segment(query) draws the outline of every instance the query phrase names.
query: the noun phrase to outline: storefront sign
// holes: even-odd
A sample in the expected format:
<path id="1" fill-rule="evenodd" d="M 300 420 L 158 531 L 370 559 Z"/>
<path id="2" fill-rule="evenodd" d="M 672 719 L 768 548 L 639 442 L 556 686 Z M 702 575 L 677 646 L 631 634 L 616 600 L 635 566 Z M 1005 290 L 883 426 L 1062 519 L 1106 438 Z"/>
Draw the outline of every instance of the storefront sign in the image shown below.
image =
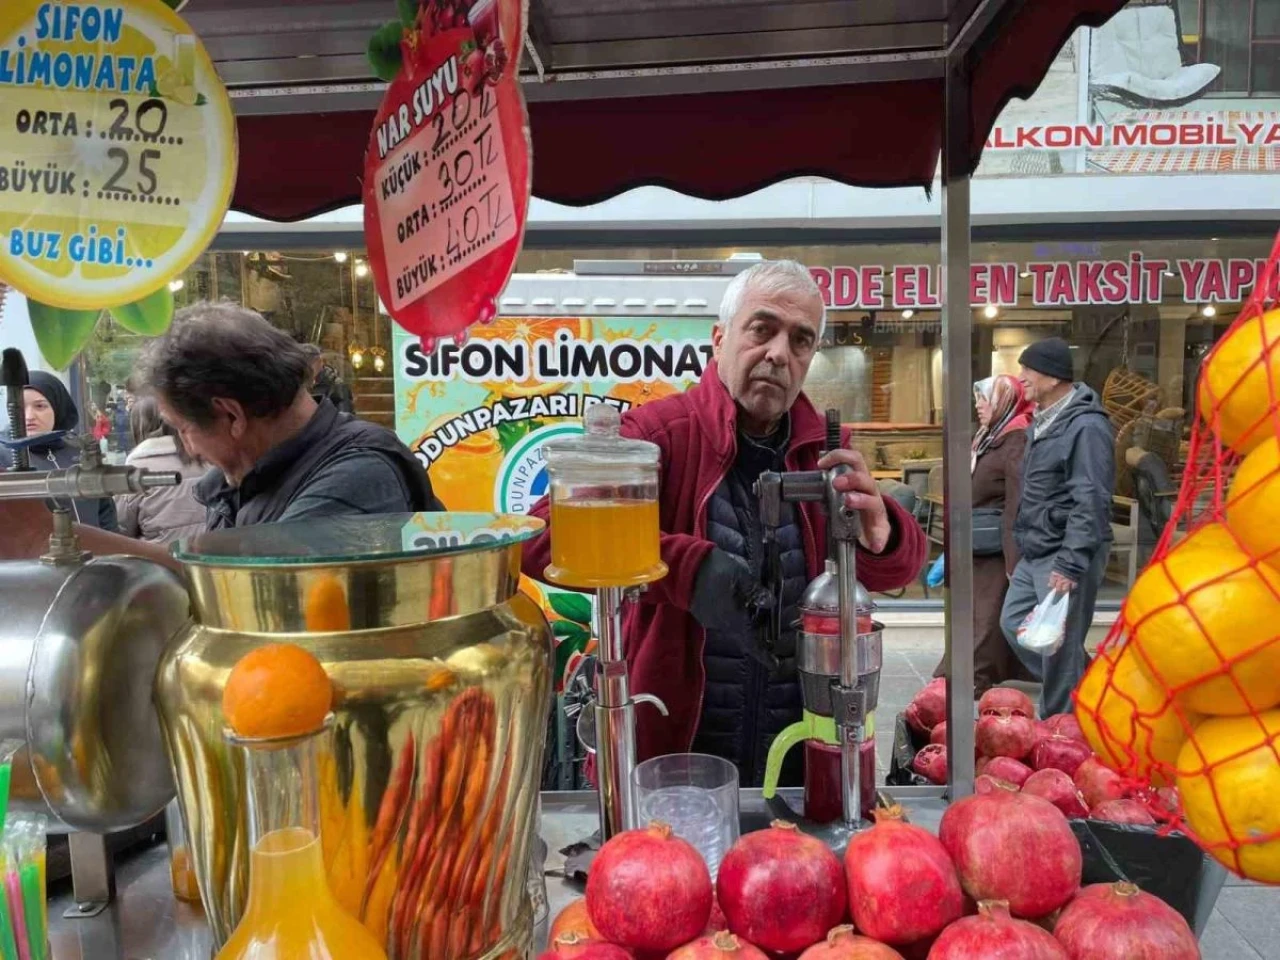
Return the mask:
<path id="1" fill-rule="evenodd" d="M 547 490 L 542 444 L 556 436 L 581 432 L 581 416 L 591 404 L 606 402 L 623 409 L 681 391 L 699 379 L 711 357 L 710 338 L 689 335 L 694 327 L 686 320 L 570 318 L 527 319 L 503 318 L 477 329 L 465 344 L 442 343 L 428 353 L 413 336 L 397 331 L 395 346 L 397 431 L 428 470 L 435 492 L 450 510 L 525 513 Z M 709 324 L 698 327 L 709 335 Z"/>
<path id="2" fill-rule="evenodd" d="M 160 0 L 120 0 L 99 4 L 4 0 L 0 14 L 0 277 L 40 304 L 70 310 L 91 311 L 141 302 L 186 268 L 207 247 L 228 209 L 237 167 L 234 119 L 223 87 L 199 41 L 184 22 Z"/>
<path id="3" fill-rule="evenodd" d="M 529 196 L 529 152 L 526 117 L 517 75 L 523 32 L 521 0 L 428 0 L 420 5 L 402 0 L 403 19 L 389 30 L 400 54 L 399 69 L 377 114 L 366 151 L 363 201 L 365 236 L 378 294 L 397 324 L 429 341 L 462 333 L 473 324 L 496 316 L 496 299 L 510 275 L 522 241 Z"/>
<path id="4" fill-rule="evenodd" d="M 1251 115 L 1247 118 L 1236 119 L 1211 114 L 1196 119 L 1174 120 L 1149 120 L 1117 123 L 1113 125 L 1050 123 L 995 128 L 986 142 L 986 150 L 1036 150 L 1059 151 L 1091 148 L 1096 149 L 1257 148 L 1280 147 L 1280 114 Z"/>
<path id="5" fill-rule="evenodd" d="M 1189 304 L 1240 302 L 1249 295 L 1266 261 L 1249 259 L 1150 259 L 1135 251 L 1126 259 L 1055 260 L 972 264 L 970 275 L 971 306 L 1018 307 L 1020 283 L 1030 289 L 1031 307 L 1100 306 L 1164 302 L 1166 284 L 1176 279 L 1182 285 L 1182 301 Z M 941 269 L 933 265 L 810 267 L 828 310 L 939 309 L 941 302 L 938 292 Z"/>

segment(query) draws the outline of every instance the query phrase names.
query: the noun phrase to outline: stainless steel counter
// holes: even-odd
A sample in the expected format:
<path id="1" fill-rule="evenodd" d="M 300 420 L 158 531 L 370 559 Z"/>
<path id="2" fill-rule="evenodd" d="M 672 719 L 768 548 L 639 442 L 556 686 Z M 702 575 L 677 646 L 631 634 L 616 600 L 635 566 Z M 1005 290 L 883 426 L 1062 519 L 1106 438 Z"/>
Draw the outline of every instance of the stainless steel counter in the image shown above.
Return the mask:
<path id="1" fill-rule="evenodd" d="M 201 910 L 176 901 L 172 894 L 166 845 L 162 845 L 116 860 L 116 899 L 97 917 L 65 919 L 63 913 L 76 907 L 70 892 L 49 902 L 50 936 L 54 960 L 211 960 L 212 941 Z M 559 850 L 589 837 L 599 827 L 595 793 L 575 792 L 542 794 L 541 836 L 548 850 L 545 866 L 549 914 L 552 918 L 563 906 L 583 893 L 580 887 L 563 879 L 564 858 Z M 912 821 L 934 831 L 946 805 L 938 788 L 894 788 L 893 797 L 905 806 Z M 771 818 L 757 789 L 741 794 L 740 807 L 743 832 L 764 828 Z M 545 945 L 546 923 L 535 935 L 535 949 L 540 952 Z"/>

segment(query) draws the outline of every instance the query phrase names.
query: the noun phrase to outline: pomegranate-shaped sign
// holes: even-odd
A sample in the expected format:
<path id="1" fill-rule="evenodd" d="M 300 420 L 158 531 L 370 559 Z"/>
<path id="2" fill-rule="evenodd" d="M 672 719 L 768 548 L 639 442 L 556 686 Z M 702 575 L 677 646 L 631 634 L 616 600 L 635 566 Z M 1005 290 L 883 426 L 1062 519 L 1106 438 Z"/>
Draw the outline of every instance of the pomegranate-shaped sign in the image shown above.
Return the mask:
<path id="1" fill-rule="evenodd" d="M 530 188 L 530 153 L 526 114 L 516 72 L 525 28 L 522 0 L 399 0 L 401 20 L 378 31 L 370 44 L 370 57 L 379 73 L 391 80 L 366 147 L 363 201 L 366 244 L 378 295 L 397 324 L 420 336 L 429 349 L 440 336 L 461 337 L 475 321 L 489 322 L 497 313 L 496 302 L 513 269 L 523 238 Z"/>

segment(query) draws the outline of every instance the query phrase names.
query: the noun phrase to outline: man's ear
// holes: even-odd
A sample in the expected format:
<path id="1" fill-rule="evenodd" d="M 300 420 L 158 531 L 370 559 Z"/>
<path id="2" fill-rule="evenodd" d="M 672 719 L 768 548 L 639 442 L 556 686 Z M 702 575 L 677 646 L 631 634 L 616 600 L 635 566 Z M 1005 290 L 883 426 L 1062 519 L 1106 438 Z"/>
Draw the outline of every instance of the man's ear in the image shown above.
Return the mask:
<path id="1" fill-rule="evenodd" d="M 722 345 L 725 333 L 724 327 L 721 323 L 717 323 L 713 326 L 712 333 L 713 356 L 718 362 L 720 358 Z"/>
<path id="2" fill-rule="evenodd" d="M 211 405 L 216 415 L 227 419 L 231 438 L 237 440 L 242 439 L 247 429 L 247 419 L 242 405 L 234 399 L 214 397 L 211 401 Z"/>

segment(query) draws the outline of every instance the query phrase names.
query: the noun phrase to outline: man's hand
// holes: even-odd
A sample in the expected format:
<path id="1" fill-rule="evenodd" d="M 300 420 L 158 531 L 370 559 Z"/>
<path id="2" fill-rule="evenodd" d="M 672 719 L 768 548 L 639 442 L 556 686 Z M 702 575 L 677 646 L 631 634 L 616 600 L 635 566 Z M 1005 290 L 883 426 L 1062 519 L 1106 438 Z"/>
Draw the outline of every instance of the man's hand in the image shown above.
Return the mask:
<path id="1" fill-rule="evenodd" d="M 1075 589 L 1077 585 L 1076 582 L 1068 578 L 1056 570 L 1051 572 L 1048 581 L 1048 586 L 1049 590 L 1057 593 L 1069 593 Z"/>
<path id="2" fill-rule="evenodd" d="M 0 559 L 7 560 L 35 559 L 47 551 L 49 538 L 52 533 L 52 515 L 41 500 L 9 500 L 0 502 Z"/>
<path id="3" fill-rule="evenodd" d="M 696 576 L 690 612 L 704 629 L 718 631 L 740 639 L 745 653 L 771 670 L 777 666 L 776 655 L 763 644 L 760 618 L 771 604 L 768 593 L 752 575 L 746 562 L 715 547 L 701 565 Z"/>
<path id="4" fill-rule="evenodd" d="M 852 467 L 851 471 L 836 478 L 834 484 L 836 490 L 844 494 L 844 502 L 847 507 L 860 513 L 862 532 L 859 539 L 862 545 L 874 555 L 883 551 L 891 535 L 891 527 L 886 508 L 879 489 L 859 451 L 844 449 L 827 453 L 818 463 L 818 468 L 825 470 L 843 464 Z"/>

